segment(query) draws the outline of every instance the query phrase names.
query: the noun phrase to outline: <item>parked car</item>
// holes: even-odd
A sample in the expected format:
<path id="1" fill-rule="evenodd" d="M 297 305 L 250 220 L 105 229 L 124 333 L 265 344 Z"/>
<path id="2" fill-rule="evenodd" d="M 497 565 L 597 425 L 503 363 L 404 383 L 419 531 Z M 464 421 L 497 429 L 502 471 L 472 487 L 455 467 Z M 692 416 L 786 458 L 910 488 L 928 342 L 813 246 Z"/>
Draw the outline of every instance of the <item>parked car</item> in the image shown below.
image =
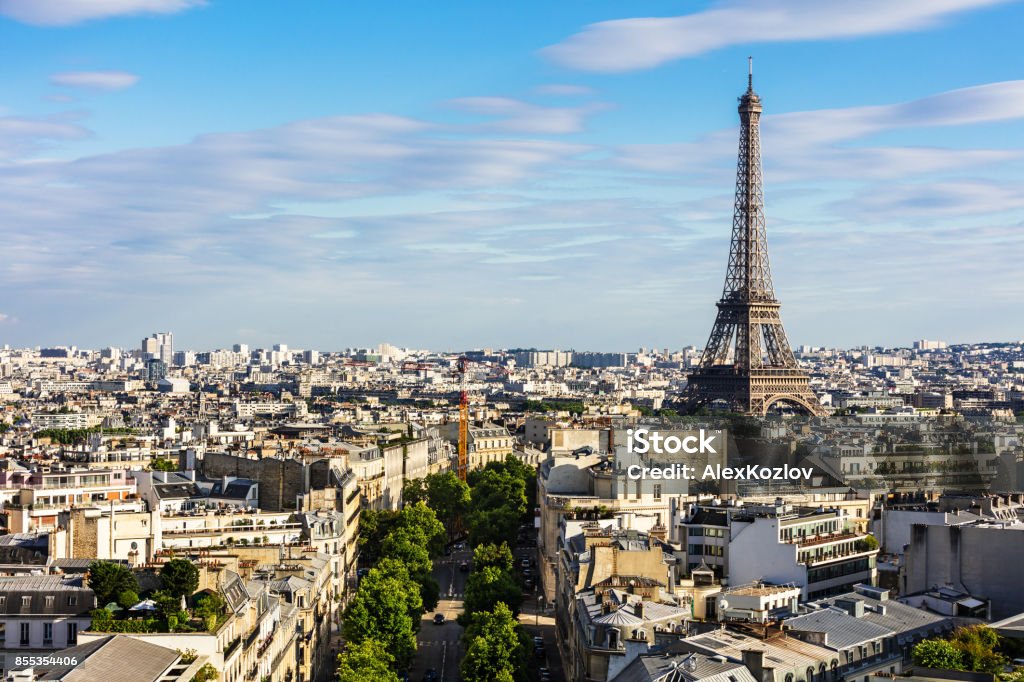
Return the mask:
<path id="1" fill-rule="evenodd" d="M 423 678 L 423 682 L 437 682 L 439 679 L 439 674 L 435 669 L 431 668 L 427 669 Z"/>
<path id="2" fill-rule="evenodd" d="M 436 613 L 433 618 L 434 624 L 439 625 L 443 625 L 446 621 L 444 613 Z"/>
<path id="3" fill-rule="evenodd" d="M 520 566 L 525 569 L 530 567 L 531 563 L 529 558 L 523 558 L 520 562 Z"/>
<path id="4" fill-rule="evenodd" d="M 467 562 L 466 561 L 462 561 L 459 566 L 459 571 L 465 573 L 469 571 L 469 566 Z"/>

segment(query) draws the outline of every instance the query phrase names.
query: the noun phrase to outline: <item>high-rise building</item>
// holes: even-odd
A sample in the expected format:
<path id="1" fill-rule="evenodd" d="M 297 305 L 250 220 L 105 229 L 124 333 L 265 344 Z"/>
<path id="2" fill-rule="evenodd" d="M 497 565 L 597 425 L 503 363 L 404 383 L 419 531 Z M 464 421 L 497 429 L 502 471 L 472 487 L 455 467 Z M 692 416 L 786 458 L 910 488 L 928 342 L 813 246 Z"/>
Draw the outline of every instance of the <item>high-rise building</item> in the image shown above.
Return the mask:
<path id="1" fill-rule="evenodd" d="M 808 376 L 799 368 L 781 323 L 780 304 L 774 293 L 767 249 L 759 134 L 759 121 L 762 110 L 761 100 L 753 89 L 751 69 L 747 90 L 740 99 L 738 111 L 741 120 L 733 225 L 727 273 L 715 323 L 697 369 L 689 378 L 689 405 L 725 403 L 729 409 L 747 414 L 762 415 L 777 402 L 788 403 L 813 415 L 822 414 L 824 410 L 810 388 Z"/>
<path id="2" fill-rule="evenodd" d="M 243 354 L 247 356 L 249 355 L 249 348 L 248 344 L 244 344 L 238 343 L 240 344 L 234 344 L 232 348 L 233 352 Z"/>
<path id="3" fill-rule="evenodd" d="M 162 361 L 167 365 L 171 365 L 174 358 L 173 343 L 173 336 L 171 332 L 157 332 L 142 340 L 141 349 L 142 359 L 156 359 Z"/>

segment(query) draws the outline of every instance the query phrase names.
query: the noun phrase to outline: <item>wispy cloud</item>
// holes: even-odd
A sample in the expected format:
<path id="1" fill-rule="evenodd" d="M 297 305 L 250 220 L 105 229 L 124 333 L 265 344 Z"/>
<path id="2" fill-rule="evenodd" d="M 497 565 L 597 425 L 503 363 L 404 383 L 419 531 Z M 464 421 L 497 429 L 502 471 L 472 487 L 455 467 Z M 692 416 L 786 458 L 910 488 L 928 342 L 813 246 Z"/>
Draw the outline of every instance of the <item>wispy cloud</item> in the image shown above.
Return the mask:
<path id="1" fill-rule="evenodd" d="M 7 116 L 0 116 L 0 160 L 22 157 L 33 153 L 51 142 L 72 140 L 86 137 L 91 133 L 86 129 L 61 117 L 35 118 Z"/>
<path id="2" fill-rule="evenodd" d="M 140 78 L 135 74 L 122 71 L 83 71 L 79 72 L 67 72 L 55 74 L 50 77 L 50 83 L 57 86 L 108 91 L 128 88 L 136 84 Z"/>
<path id="3" fill-rule="evenodd" d="M 555 135 L 569 134 L 581 132 L 584 128 L 585 119 L 591 114 L 602 109 L 603 105 L 594 104 L 580 107 L 550 107 L 535 105 L 516 99 L 501 97 L 468 97 L 449 100 L 447 104 L 451 107 L 468 113 L 497 119 L 482 127 L 495 131 L 528 134 Z"/>
<path id="4" fill-rule="evenodd" d="M 1024 119 L 1024 81 L 1018 80 L 958 89 L 903 103 L 765 115 L 762 121 L 762 142 L 765 148 L 765 162 L 773 182 L 839 180 L 863 182 L 923 176 L 929 174 L 961 171 L 1024 159 L 1024 151 L 1017 149 L 964 149 L 933 146 L 887 146 L 864 144 L 874 136 L 893 131 L 971 125 Z M 736 152 L 736 129 L 713 131 L 694 142 L 667 144 L 622 145 L 617 158 L 625 167 L 659 173 L 692 174 L 699 177 L 712 174 L 716 182 L 731 172 Z"/>
<path id="5" fill-rule="evenodd" d="M 205 4 L 205 0 L 0 0 L 0 14 L 24 23 L 43 26 L 58 26 L 69 25 L 91 20 L 143 14 L 171 14 Z"/>
<path id="6" fill-rule="evenodd" d="M 572 84 L 546 84 L 537 87 L 534 91 L 539 95 L 543 95 L 561 97 L 580 97 L 589 96 L 595 94 L 595 90 L 591 87 Z"/>
<path id="7" fill-rule="evenodd" d="M 850 38 L 862 36 L 920 30 L 933 27 L 955 14 L 1002 3 L 1008 0 L 861 0 L 857 2 L 822 2 L 818 0 L 789 0 L 767 3 L 760 0 L 735 0 L 731 2 L 720 2 L 707 10 L 683 16 L 656 18 L 637 18 L 608 21 L 592 24 L 562 42 L 541 50 L 544 56 L 560 65 L 577 70 L 610 73 L 652 68 L 673 60 L 699 55 L 728 46 L 752 43 Z"/>

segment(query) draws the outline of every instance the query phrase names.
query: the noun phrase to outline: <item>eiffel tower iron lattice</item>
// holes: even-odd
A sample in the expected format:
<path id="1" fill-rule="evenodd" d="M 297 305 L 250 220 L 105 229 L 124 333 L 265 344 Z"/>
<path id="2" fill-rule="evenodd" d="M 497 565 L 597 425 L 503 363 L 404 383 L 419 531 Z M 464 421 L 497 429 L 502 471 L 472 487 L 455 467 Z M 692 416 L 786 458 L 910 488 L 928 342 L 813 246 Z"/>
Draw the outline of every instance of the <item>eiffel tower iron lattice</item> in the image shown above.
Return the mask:
<path id="1" fill-rule="evenodd" d="M 747 90 L 739 100 L 740 132 L 734 213 L 728 264 L 722 298 L 717 304 L 718 313 L 698 368 L 689 378 L 688 402 L 692 407 L 724 399 L 734 411 L 762 416 L 777 402 L 791 403 L 814 415 L 825 414 L 810 386 L 807 374 L 799 368 L 782 326 L 779 302 L 774 293 L 767 248 L 762 181 L 759 123 L 762 108 L 760 99 L 753 89 L 750 67 Z"/>

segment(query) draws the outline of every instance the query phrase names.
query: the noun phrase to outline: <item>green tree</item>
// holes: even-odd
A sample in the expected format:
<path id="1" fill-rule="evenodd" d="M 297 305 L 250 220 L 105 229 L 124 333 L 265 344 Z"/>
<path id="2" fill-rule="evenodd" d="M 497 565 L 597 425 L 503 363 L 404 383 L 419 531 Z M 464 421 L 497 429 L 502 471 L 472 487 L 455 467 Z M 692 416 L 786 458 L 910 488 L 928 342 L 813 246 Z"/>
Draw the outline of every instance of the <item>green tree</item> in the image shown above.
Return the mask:
<path id="1" fill-rule="evenodd" d="M 493 566 L 505 571 L 511 572 L 514 568 L 512 552 L 507 542 L 503 542 L 499 545 L 491 544 L 482 544 L 475 547 L 473 554 L 473 568 L 478 571 L 489 566 Z"/>
<path id="2" fill-rule="evenodd" d="M 949 641 L 942 639 L 925 639 L 913 647 L 912 654 L 915 664 L 928 668 L 958 670 L 963 670 L 963 656 L 961 651 Z"/>
<path id="3" fill-rule="evenodd" d="M 439 599 L 439 585 L 432 576 L 432 563 L 428 551 L 422 544 L 422 535 L 406 527 L 398 527 L 387 536 L 382 543 L 381 552 L 384 557 L 397 560 L 407 568 L 411 580 L 419 585 L 424 609 L 428 611 L 435 609 Z"/>
<path id="4" fill-rule="evenodd" d="M 113 562 L 97 560 L 90 563 L 88 569 L 88 585 L 95 592 L 99 605 L 104 605 L 112 601 L 116 601 L 118 595 L 126 591 L 138 592 L 139 586 L 137 580 L 133 572 L 126 566 Z"/>
<path id="5" fill-rule="evenodd" d="M 426 481 L 423 477 L 422 478 L 406 479 L 403 484 L 402 495 L 402 500 L 405 505 L 415 504 L 419 502 L 427 502 L 428 498 Z"/>
<path id="6" fill-rule="evenodd" d="M 466 517 L 470 533 L 470 543 L 475 546 L 483 543 L 499 544 L 503 542 L 514 543 L 519 526 L 526 514 L 528 506 L 525 479 L 517 472 L 509 471 L 509 459 L 505 462 L 488 464 L 484 469 L 473 472 L 470 477 L 471 489 L 470 511 Z"/>
<path id="7" fill-rule="evenodd" d="M 1000 673 L 1008 662 L 1007 658 L 995 650 L 999 644 L 999 639 L 997 633 L 986 625 L 979 624 L 957 628 L 952 635 L 952 643 L 961 653 L 963 657 L 963 669 L 972 672 Z"/>
<path id="8" fill-rule="evenodd" d="M 192 562 L 186 559 L 172 559 L 163 566 L 160 572 L 161 582 L 165 591 L 176 597 L 189 597 L 198 589 L 199 581 L 199 570 Z"/>
<path id="9" fill-rule="evenodd" d="M 383 541 L 393 532 L 401 528 L 415 534 L 419 541 L 427 550 L 430 557 L 435 558 L 443 553 L 446 538 L 445 529 L 433 511 L 421 501 L 397 511 L 384 510 L 380 511 L 365 510 L 361 513 L 359 542 L 362 556 L 371 564 L 375 564 L 383 555 Z"/>
<path id="10" fill-rule="evenodd" d="M 451 532 L 454 528 L 456 519 L 468 511 L 470 503 L 470 489 L 467 483 L 459 479 L 455 473 L 451 472 L 430 475 L 425 479 L 426 495 L 426 501 L 429 507 L 434 510 L 438 518 Z"/>
<path id="11" fill-rule="evenodd" d="M 338 656 L 337 682 L 399 682 L 399 678 L 392 669 L 395 658 L 381 642 L 373 639 L 366 639 L 358 644 L 350 644 L 343 653 Z"/>
<path id="12" fill-rule="evenodd" d="M 474 614 L 465 634 L 467 644 L 466 653 L 460 665 L 461 679 L 467 682 L 517 682 L 526 679 L 527 658 L 526 637 L 511 610 L 500 602 L 492 612 L 482 612 Z"/>
<path id="13" fill-rule="evenodd" d="M 400 526 L 420 536 L 423 545 L 428 551 L 430 557 L 435 558 L 442 555 L 445 547 L 447 535 L 443 524 L 439 521 L 435 512 L 422 501 L 402 509 L 400 513 Z"/>
<path id="14" fill-rule="evenodd" d="M 407 570 L 400 562 L 394 559 L 384 559 L 365 576 L 361 579 L 358 590 L 345 611 L 344 626 L 344 638 L 351 643 L 358 644 L 369 639 L 376 640 L 392 653 L 401 667 L 408 667 L 416 648 L 415 629 L 421 615 L 423 603 L 418 589 L 411 589 L 412 582 Z"/>
<path id="15" fill-rule="evenodd" d="M 855 548 L 859 551 L 871 551 L 879 549 L 879 541 L 872 535 L 868 535 L 856 541 Z"/>
<path id="16" fill-rule="evenodd" d="M 477 567 L 468 577 L 465 589 L 464 604 L 466 613 L 473 614 L 478 612 L 494 610 L 497 604 L 504 603 L 514 614 L 518 614 L 520 602 L 522 598 L 521 589 L 516 579 L 510 571 L 504 570 L 496 566 L 488 566 L 481 569 Z"/>
<path id="17" fill-rule="evenodd" d="M 151 470 L 155 471 L 172 472 L 178 471 L 178 467 L 177 464 L 166 458 L 158 458 L 152 460 L 150 466 Z"/>
<path id="18" fill-rule="evenodd" d="M 130 608 L 139 602 L 139 597 L 137 592 L 130 589 L 120 591 L 116 598 L 117 603 L 122 607 L 126 609 Z"/>

